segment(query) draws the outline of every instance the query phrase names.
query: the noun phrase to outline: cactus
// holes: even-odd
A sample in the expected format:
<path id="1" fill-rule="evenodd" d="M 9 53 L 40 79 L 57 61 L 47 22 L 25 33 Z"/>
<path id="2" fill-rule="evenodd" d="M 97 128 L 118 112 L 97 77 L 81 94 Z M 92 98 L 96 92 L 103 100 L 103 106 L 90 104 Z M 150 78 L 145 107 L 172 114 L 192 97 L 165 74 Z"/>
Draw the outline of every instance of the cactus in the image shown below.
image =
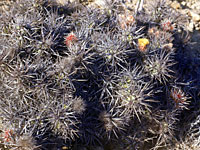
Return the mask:
<path id="1" fill-rule="evenodd" d="M 170 7 L 165 0 L 154 0 L 150 2 L 142 2 L 140 9 L 127 11 L 121 1 L 107 1 L 108 6 L 104 9 L 89 7 L 86 3 L 76 2 L 62 2 L 34 0 L 18 0 L 12 2 L 7 11 L 3 11 L 0 17 L 0 44 L 0 134 L 0 149 L 6 150 L 11 149 L 27 150 L 48 149 L 75 149 L 80 146 L 89 149 L 102 146 L 106 149 L 116 149 L 116 145 L 120 149 L 183 149 L 191 144 L 195 147 L 199 147 L 199 130 L 196 125 L 199 121 L 200 88 L 199 81 L 199 58 L 188 55 L 189 40 L 184 36 L 187 31 L 184 25 L 188 18 L 183 16 Z M 191 137 L 185 135 L 188 131 Z"/>

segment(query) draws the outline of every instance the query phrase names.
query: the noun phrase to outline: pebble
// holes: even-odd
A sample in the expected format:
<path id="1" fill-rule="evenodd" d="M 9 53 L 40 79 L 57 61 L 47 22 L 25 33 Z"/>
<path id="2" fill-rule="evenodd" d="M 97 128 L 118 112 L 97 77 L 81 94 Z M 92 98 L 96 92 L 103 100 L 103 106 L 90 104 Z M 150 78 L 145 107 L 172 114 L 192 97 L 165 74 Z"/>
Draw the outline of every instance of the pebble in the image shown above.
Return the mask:
<path id="1" fill-rule="evenodd" d="M 197 9 L 200 13 L 200 2 L 197 2 L 196 5 L 196 11 Z"/>
<path id="2" fill-rule="evenodd" d="M 191 16 L 193 21 L 196 22 L 200 21 L 200 15 L 192 11 L 190 11 L 189 14 L 189 16 Z"/>
<path id="3" fill-rule="evenodd" d="M 195 9 L 196 7 L 197 6 L 193 5 L 192 4 L 191 9 Z"/>
<path id="4" fill-rule="evenodd" d="M 194 27 L 194 23 L 191 21 L 188 26 L 188 30 L 191 32 L 193 32 Z"/>
<path id="5" fill-rule="evenodd" d="M 113 0 L 94 0 L 93 2 L 89 4 L 89 8 L 90 7 L 96 8 L 95 7 L 97 8 L 104 9 L 108 7 L 110 3 L 111 5 L 112 1 Z"/>
<path id="6" fill-rule="evenodd" d="M 200 24 L 195 24 L 195 30 L 200 30 Z"/>
<path id="7" fill-rule="evenodd" d="M 78 1 L 76 0 L 48 0 L 49 5 L 54 5 L 58 6 L 56 5 L 60 6 L 64 6 L 68 4 L 69 2 L 72 3 Z"/>
<path id="8" fill-rule="evenodd" d="M 200 32 L 200 27 L 198 25 L 196 28 L 195 26 L 195 30 L 199 30 Z"/>
<path id="9" fill-rule="evenodd" d="M 175 1 L 174 0 L 171 4 L 171 7 L 175 9 L 181 9 L 181 6 L 179 2 Z"/>
<path id="10" fill-rule="evenodd" d="M 181 5 L 186 6 L 186 2 L 184 0 L 183 2 L 182 0 Z"/>

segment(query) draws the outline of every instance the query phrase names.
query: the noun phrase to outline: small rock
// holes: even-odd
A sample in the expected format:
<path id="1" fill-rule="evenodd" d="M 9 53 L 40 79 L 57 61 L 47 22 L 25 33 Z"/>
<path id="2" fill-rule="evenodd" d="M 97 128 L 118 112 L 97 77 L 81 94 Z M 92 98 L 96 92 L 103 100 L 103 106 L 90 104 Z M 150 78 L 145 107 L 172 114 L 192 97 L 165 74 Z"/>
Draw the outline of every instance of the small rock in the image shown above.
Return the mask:
<path id="1" fill-rule="evenodd" d="M 108 8 L 109 6 L 110 4 L 111 6 L 112 0 L 95 0 L 89 4 L 88 7 L 93 8 L 99 8 L 103 10 L 104 9 Z"/>
<path id="2" fill-rule="evenodd" d="M 191 9 L 194 10 L 196 6 L 194 4 L 193 6 L 192 4 Z"/>
<path id="3" fill-rule="evenodd" d="M 175 1 L 171 3 L 171 7 L 175 9 L 180 9 L 181 7 L 180 3 L 176 1 Z"/>
<path id="4" fill-rule="evenodd" d="M 199 10 L 200 13 L 200 2 L 197 2 L 196 5 L 196 10 Z"/>
<path id="5" fill-rule="evenodd" d="M 92 5 L 98 7 L 96 8 L 104 9 L 108 7 L 110 3 L 111 5 L 112 1 L 113 0 L 95 0 L 95 1 L 91 3 L 91 7 Z"/>
<path id="6" fill-rule="evenodd" d="M 200 27 L 198 25 L 195 29 L 195 30 L 199 30 L 200 32 Z"/>
<path id="7" fill-rule="evenodd" d="M 65 6 L 65 5 L 69 4 L 70 1 L 70 3 L 77 2 L 77 0 L 48 0 L 48 4 L 51 5 L 61 6 Z"/>
<path id="8" fill-rule="evenodd" d="M 191 21 L 188 26 L 188 30 L 191 32 L 193 32 L 194 27 L 194 23 Z"/>
<path id="9" fill-rule="evenodd" d="M 199 24 L 195 24 L 195 30 L 200 30 L 200 22 Z"/>
<path id="10" fill-rule="evenodd" d="M 95 0 L 95 2 L 94 3 L 99 6 L 101 7 L 105 7 L 106 5 L 106 1 L 102 0 Z"/>
<path id="11" fill-rule="evenodd" d="M 188 14 L 189 14 L 190 9 L 186 8 L 185 9 L 181 9 L 178 11 L 182 14 L 189 16 Z"/>
<path id="12" fill-rule="evenodd" d="M 186 6 L 186 2 L 184 0 L 183 2 L 182 0 L 181 5 Z"/>
<path id="13" fill-rule="evenodd" d="M 200 15 L 192 11 L 190 11 L 189 14 L 189 16 L 191 16 L 193 21 L 196 22 L 200 21 Z"/>

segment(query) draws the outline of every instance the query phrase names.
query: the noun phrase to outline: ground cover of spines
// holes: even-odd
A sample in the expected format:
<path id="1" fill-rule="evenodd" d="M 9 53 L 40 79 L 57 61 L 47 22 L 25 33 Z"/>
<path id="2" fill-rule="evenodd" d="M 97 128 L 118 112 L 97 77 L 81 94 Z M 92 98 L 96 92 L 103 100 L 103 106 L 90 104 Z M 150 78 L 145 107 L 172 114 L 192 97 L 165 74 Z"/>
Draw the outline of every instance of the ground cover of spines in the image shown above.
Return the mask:
<path id="1" fill-rule="evenodd" d="M 136 13 L 123 10 L 121 1 L 113 1 L 104 9 L 90 8 L 79 3 L 68 3 L 62 6 L 55 5 L 49 1 L 19 0 L 12 3 L 9 10 L 1 14 L 0 19 L 1 32 L 0 39 L 1 46 L 0 67 L 0 106 L 1 130 L 0 143 L 1 149 L 17 149 L 22 150 L 45 149 L 78 149 L 78 147 L 84 147 L 88 149 L 94 149 L 99 146 L 109 149 L 182 149 L 191 145 L 197 149 L 199 145 L 199 131 L 198 127 L 199 119 L 199 95 L 200 81 L 198 77 L 200 60 L 187 54 L 187 45 L 188 39 L 184 24 L 187 19 L 168 6 L 164 0 L 156 0 L 145 5 L 143 11 Z M 190 136 L 185 136 L 188 132 Z"/>

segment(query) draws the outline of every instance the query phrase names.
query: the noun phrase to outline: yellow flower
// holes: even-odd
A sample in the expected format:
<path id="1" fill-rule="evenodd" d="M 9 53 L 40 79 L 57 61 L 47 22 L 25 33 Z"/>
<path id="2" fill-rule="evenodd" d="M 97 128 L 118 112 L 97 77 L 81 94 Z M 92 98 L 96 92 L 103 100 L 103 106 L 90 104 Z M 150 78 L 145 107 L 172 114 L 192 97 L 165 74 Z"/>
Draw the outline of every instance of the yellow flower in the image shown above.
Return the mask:
<path id="1" fill-rule="evenodd" d="M 145 52 L 146 50 L 146 46 L 150 43 L 148 39 L 144 38 L 140 38 L 139 40 L 138 38 L 138 43 L 139 49 L 140 51 Z"/>

